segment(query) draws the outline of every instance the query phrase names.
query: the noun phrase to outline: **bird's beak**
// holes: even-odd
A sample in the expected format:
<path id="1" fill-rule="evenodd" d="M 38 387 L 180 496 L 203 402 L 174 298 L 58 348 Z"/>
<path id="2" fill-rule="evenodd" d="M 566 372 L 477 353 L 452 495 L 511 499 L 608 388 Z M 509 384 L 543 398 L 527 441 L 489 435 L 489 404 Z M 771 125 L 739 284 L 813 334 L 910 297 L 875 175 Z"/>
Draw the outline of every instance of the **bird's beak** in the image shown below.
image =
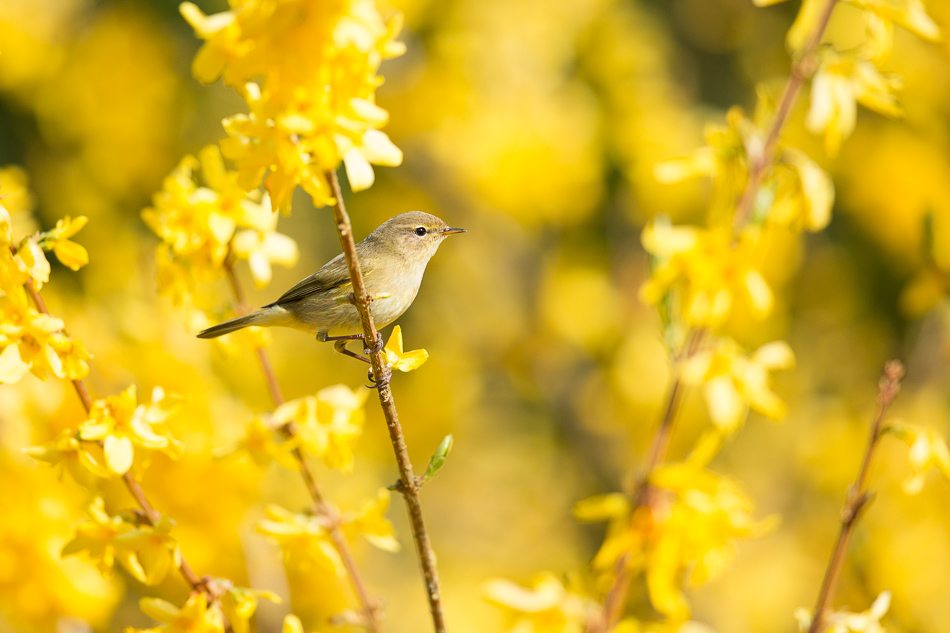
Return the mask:
<path id="1" fill-rule="evenodd" d="M 467 232 L 466 229 L 458 228 L 445 228 L 438 232 L 442 235 L 448 235 Z"/>

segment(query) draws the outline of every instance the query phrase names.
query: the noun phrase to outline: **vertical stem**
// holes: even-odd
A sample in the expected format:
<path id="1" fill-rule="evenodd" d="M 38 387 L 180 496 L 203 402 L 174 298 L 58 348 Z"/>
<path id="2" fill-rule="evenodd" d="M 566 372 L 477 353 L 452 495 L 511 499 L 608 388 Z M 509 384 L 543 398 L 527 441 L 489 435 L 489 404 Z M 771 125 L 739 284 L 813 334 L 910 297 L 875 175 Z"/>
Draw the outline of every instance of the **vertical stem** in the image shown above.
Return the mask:
<path id="1" fill-rule="evenodd" d="M 406 503 L 413 535 L 425 585 L 426 592 L 435 632 L 442 633 L 446 631 L 441 598 L 440 585 L 434 553 L 423 519 L 418 493 L 420 484 L 414 474 L 387 377 L 390 371 L 384 362 L 382 350 L 378 350 L 370 354 L 374 376 L 379 380 L 378 395 L 389 432 L 401 478 L 398 488 Z M 380 339 L 369 308 L 371 300 L 366 290 L 358 259 L 350 220 L 344 204 L 336 171 L 327 171 L 326 176 L 335 200 L 333 208 L 337 229 L 353 288 L 353 303 L 359 313 L 366 345 L 371 348 Z"/>
<path id="2" fill-rule="evenodd" d="M 814 70 L 815 62 L 814 54 L 822 38 L 838 0 L 827 0 L 822 9 L 815 29 L 806 41 L 800 54 L 793 64 L 787 81 L 785 85 L 773 120 L 760 151 L 756 156 L 750 156 L 751 161 L 747 185 L 738 203 L 734 219 L 734 227 L 738 230 L 748 222 L 757 195 L 765 175 L 774 162 L 779 137 L 789 118 L 790 114 L 805 81 Z"/>
<path id="3" fill-rule="evenodd" d="M 878 389 L 878 412 L 872 424 L 867 447 L 857 479 L 849 489 L 844 506 L 841 511 L 841 527 L 820 588 L 809 633 L 818 633 L 821 629 L 824 617 L 835 591 L 843 566 L 845 555 L 857 520 L 871 499 L 867 492 L 867 483 L 874 453 L 882 435 L 883 423 L 890 407 L 899 392 L 901 380 L 904 374 L 904 369 L 900 361 L 892 360 L 885 365 Z"/>
<path id="4" fill-rule="evenodd" d="M 294 449 L 293 453 L 299 464 L 305 485 L 313 501 L 316 514 L 327 519 L 329 536 L 340 556 L 354 592 L 359 603 L 369 629 L 374 633 L 382 633 L 378 601 L 371 596 L 357 566 L 348 541 L 343 531 L 339 514 L 333 506 L 326 501 L 302 450 L 298 447 Z M 285 400 L 269 356 L 264 348 L 256 348 L 256 353 L 272 399 L 276 406 L 283 404 Z M 224 267 L 235 298 L 235 309 L 240 314 L 246 314 L 249 310 L 243 290 L 235 274 L 232 261 L 229 256 L 225 261 Z M 296 432 L 292 424 L 286 424 L 279 429 L 291 438 Z"/>

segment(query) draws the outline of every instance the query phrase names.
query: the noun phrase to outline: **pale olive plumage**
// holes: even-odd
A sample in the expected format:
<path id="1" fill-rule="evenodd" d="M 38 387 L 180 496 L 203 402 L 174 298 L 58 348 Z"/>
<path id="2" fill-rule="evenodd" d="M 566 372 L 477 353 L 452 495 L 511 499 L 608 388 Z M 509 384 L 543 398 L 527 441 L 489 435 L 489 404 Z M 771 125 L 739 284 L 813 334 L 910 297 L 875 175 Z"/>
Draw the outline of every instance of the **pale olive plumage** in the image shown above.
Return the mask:
<path id="1" fill-rule="evenodd" d="M 438 217 L 417 210 L 395 216 L 381 225 L 355 246 L 367 292 L 376 297 L 370 305 L 376 327 L 384 327 L 400 316 L 411 304 L 417 295 L 427 263 L 446 236 L 465 231 L 449 227 Z M 250 326 L 281 326 L 294 328 L 315 334 L 320 341 L 332 337 L 355 335 L 362 331 L 358 314 L 354 305 L 336 300 L 352 292 L 352 288 L 345 259 L 341 253 L 316 272 L 300 282 L 275 301 L 254 312 L 222 323 L 198 333 L 199 338 L 213 338 Z"/>

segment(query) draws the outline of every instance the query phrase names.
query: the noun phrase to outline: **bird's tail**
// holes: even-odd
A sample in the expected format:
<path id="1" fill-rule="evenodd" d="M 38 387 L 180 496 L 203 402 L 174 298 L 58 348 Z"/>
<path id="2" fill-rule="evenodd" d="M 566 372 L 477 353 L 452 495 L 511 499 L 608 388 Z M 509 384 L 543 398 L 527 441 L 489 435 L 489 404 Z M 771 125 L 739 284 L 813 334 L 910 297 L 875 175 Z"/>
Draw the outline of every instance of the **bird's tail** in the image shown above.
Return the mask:
<path id="1" fill-rule="evenodd" d="M 249 314 L 237 317 L 211 327 L 200 332 L 197 336 L 203 339 L 215 338 L 244 328 L 250 326 L 259 325 L 261 326 L 273 324 L 273 316 L 269 310 L 264 309 L 253 312 Z"/>

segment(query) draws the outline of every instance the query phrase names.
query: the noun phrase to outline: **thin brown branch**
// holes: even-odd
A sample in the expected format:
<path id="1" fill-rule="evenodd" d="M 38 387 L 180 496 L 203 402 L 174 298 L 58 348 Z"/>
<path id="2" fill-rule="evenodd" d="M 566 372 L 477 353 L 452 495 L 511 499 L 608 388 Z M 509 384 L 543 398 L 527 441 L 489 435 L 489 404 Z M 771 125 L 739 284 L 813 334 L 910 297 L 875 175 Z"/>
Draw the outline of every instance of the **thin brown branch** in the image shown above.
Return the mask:
<path id="1" fill-rule="evenodd" d="M 742 228 L 749 220 L 757 196 L 765 176 L 774 161 L 780 136 L 789 118 L 794 105 L 806 80 L 814 71 L 816 64 L 815 54 L 823 36 L 838 0 L 826 0 L 819 15 L 815 29 L 805 42 L 799 55 L 794 61 L 788 78 L 784 87 L 773 119 L 760 150 L 757 154 L 749 156 L 750 161 L 748 181 L 737 206 L 733 225 L 737 230 Z"/>
<path id="2" fill-rule="evenodd" d="M 859 473 L 855 482 L 849 489 L 841 513 L 841 527 L 820 588 L 809 633 L 818 633 L 821 629 L 826 612 L 833 597 L 842 570 L 847 549 L 857 520 L 872 498 L 866 489 L 873 457 L 883 433 L 883 424 L 890 406 L 899 393 L 901 380 L 904 374 L 904 369 L 900 361 L 894 360 L 886 363 L 878 388 L 878 411 L 872 423 L 868 443 Z"/>
<path id="3" fill-rule="evenodd" d="M 149 501 L 139 483 L 128 472 L 123 475 L 123 481 L 132 496 L 141 508 L 148 523 L 153 526 L 160 520 L 161 515 Z M 204 579 L 198 577 L 182 553 L 180 558 L 179 571 L 187 583 L 191 586 L 193 590 L 204 592 L 210 603 L 218 598 L 210 585 L 210 578 Z M 93 405 L 93 400 L 83 380 L 75 379 L 71 381 L 87 414 L 91 412 Z M 31 279 L 27 283 L 25 287 L 38 311 L 46 315 L 50 314 L 45 302 Z M 229 623 L 226 630 L 232 630 Z"/>
<path id="4" fill-rule="evenodd" d="M 424 522 L 418 493 L 420 484 L 413 471 L 389 383 L 390 370 L 384 363 L 382 349 L 369 353 L 374 375 L 379 382 L 377 390 L 379 399 L 386 421 L 400 474 L 401 483 L 398 489 L 406 503 L 413 535 L 422 572 L 435 633 L 445 633 L 446 629 L 444 618 L 440 585 L 434 553 Z M 350 220 L 344 204 L 336 171 L 327 171 L 326 176 L 335 200 L 333 208 L 337 229 L 353 288 L 353 303 L 359 314 L 367 347 L 373 347 L 380 338 L 370 311 L 371 298 L 366 290 L 358 259 Z"/>
<path id="5" fill-rule="evenodd" d="M 334 506 L 326 501 L 302 450 L 296 447 L 292 453 L 298 462 L 305 485 L 313 501 L 315 514 L 326 519 L 330 538 L 340 556 L 355 595 L 361 607 L 361 612 L 368 628 L 374 633 L 382 633 L 383 629 L 380 617 L 380 602 L 370 594 L 358 568 L 348 541 L 343 531 L 340 517 Z M 264 348 L 257 348 L 256 353 L 272 399 L 276 406 L 283 404 L 285 400 L 268 354 Z M 235 273 L 232 260 L 229 256 L 225 261 L 224 267 L 235 298 L 235 307 L 237 314 L 246 314 L 249 310 L 243 290 Z M 279 430 L 291 438 L 296 434 L 296 428 L 291 424 L 281 426 Z"/>

